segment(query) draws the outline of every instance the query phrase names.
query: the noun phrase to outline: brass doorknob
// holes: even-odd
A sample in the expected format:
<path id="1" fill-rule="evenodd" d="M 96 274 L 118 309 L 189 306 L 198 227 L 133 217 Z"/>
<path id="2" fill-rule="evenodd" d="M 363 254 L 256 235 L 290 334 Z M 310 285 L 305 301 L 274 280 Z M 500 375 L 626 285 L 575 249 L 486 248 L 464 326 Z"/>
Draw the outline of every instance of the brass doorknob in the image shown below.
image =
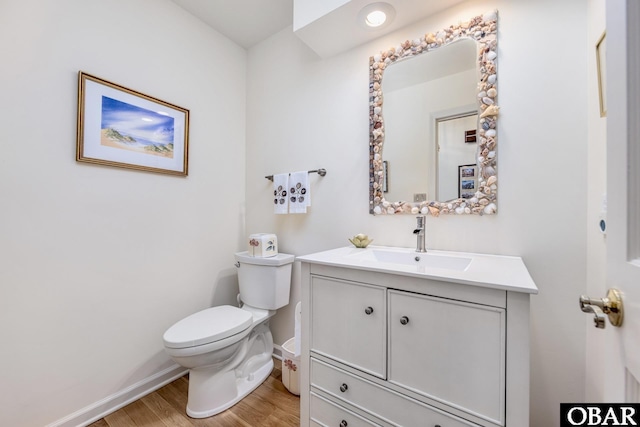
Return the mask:
<path id="1" fill-rule="evenodd" d="M 594 314 L 594 322 L 596 328 L 605 329 L 605 313 L 608 317 L 610 322 L 613 326 L 620 327 L 623 322 L 623 314 L 624 312 L 622 300 L 622 295 L 618 289 L 609 289 L 605 298 L 600 299 L 596 299 L 583 295 L 579 298 L 580 307 L 583 312 Z"/>

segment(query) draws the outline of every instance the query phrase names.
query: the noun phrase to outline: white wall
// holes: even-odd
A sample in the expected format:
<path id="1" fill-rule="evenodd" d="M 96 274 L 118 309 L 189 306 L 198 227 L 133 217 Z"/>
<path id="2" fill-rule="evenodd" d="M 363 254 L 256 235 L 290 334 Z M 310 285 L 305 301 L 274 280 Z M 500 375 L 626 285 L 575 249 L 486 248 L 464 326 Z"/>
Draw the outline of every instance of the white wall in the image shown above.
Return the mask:
<path id="1" fill-rule="evenodd" d="M 163 351 L 162 334 L 173 322 L 199 309 L 236 297 L 233 253 L 244 241 L 245 93 L 246 52 L 167 0 L 39 1 L 3 0 L 0 4 L 0 95 L 3 105 L 0 130 L 0 425 L 14 427 L 47 425 L 173 365 Z M 185 178 L 75 163 L 77 92 L 77 72 L 81 70 L 191 110 L 189 177 Z"/>
<path id="2" fill-rule="evenodd" d="M 587 91 L 587 5 L 581 0 L 554 1 L 548 0 L 533 1 L 486 0 L 474 1 L 330 59 L 321 60 L 287 29 L 249 50 L 247 128 L 247 232 L 277 232 L 281 251 L 300 255 L 349 244 L 346 239 L 359 231 L 370 235 L 378 245 L 415 246 L 414 217 L 372 216 L 368 214 L 368 57 L 409 38 L 456 23 L 495 8 L 499 9 L 499 96 L 501 108 L 499 162 L 500 191 L 498 215 L 427 218 L 427 248 L 517 255 L 522 256 L 541 292 L 532 298 L 531 427 L 547 427 L 559 424 L 559 403 L 584 401 L 585 320 L 575 301 L 585 291 L 586 273 Z M 273 215 L 272 190 L 266 174 L 326 167 L 327 177 L 311 176 L 312 205 L 306 215 Z M 276 343 L 281 343 L 293 334 L 293 304 L 279 313 L 272 323 Z M 299 299 L 299 278 L 296 274 L 292 298 Z"/>

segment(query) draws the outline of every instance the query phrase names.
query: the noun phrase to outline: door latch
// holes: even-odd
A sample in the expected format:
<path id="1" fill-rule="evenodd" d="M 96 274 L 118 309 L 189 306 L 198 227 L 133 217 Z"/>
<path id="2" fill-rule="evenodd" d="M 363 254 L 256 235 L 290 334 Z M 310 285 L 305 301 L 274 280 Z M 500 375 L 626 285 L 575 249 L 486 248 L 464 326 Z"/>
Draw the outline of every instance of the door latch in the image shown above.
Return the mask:
<path id="1" fill-rule="evenodd" d="M 623 320 L 623 309 L 622 296 L 619 290 L 615 289 L 609 289 L 605 298 L 599 299 L 594 299 L 584 295 L 579 298 L 580 308 L 584 313 L 592 313 L 594 316 L 594 323 L 596 328 L 603 329 L 605 328 L 605 314 L 607 315 L 611 324 L 616 327 L 621 327 Z"/>

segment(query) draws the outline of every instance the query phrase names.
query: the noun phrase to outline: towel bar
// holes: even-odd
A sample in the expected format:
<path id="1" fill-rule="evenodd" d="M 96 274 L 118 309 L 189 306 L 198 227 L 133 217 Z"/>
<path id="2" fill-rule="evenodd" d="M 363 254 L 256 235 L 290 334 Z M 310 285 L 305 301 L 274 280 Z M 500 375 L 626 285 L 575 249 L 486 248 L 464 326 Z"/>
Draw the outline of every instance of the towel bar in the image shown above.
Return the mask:
<path id="1" fill-rule="evenodd" d="M 323 177 L 327 174 L 326 169 L 322 168 L 314 170 L 309 170 L 308 173 L 317 173 L 322 177 Z M 267 175 L 269 176 L 265 176 L 265 178 L 270 180 L 273 181 L 273 175 Z"/>

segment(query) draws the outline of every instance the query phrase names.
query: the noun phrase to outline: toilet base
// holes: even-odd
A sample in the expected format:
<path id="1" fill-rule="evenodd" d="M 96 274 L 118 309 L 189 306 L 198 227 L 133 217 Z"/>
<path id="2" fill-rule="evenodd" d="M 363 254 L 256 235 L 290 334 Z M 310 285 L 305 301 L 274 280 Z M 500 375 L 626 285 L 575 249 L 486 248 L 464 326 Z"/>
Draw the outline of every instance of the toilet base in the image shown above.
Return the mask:
<path id="1" fill-rule="evenodd" d="M 254 390 L 265 381 L 272 371 L 274 367 L 271 350 L 273 346 L 272 337 L 266 322 L 254 329 L 237 356 L 236 361 L 232 361 L 227 368 L 221 371 L 219 366 L 190 369 L 189 374 L 189 384 L 188 399 L 186 411 L 188 416 L 195 418 L 206 418 L 217 414 L 233 406 Z"/>
<path id="2" fill-rule="evenodd" d="M 253 379 L 243 378 L 235 378 L 233 371 L 225 373 L 225 378 L 217 378 L 216 390 L 207 390 L 211 393 L 217 393 L 217 406 L 206 410 L 195 410 L 190 407 L 200 407 L 202 402 L 192 402 L 198 399 L 199 392 L 207 392 L 202 390 L 195 391 L 191 385 L 194 378 L 198 384 L 197 374 L 192 371 L 190 373 L 189 401 L 186 410 L 188 416 L 192 418 L 206 418 L 217 414 L 233 406 L 254 390 L 265 381 L 270 374 L 274 367 L 273 360 L 269 359 L 267 363 L 255 371 L 252 375 Z M 236 384 L 228 384 L 226 388 L 224 383 L 232 381 Z M 225 389 L 227 392 L 237 390 L 237 393 L 224 393 Z M 211 400 L 210 394 L 207 400 Z"/>

